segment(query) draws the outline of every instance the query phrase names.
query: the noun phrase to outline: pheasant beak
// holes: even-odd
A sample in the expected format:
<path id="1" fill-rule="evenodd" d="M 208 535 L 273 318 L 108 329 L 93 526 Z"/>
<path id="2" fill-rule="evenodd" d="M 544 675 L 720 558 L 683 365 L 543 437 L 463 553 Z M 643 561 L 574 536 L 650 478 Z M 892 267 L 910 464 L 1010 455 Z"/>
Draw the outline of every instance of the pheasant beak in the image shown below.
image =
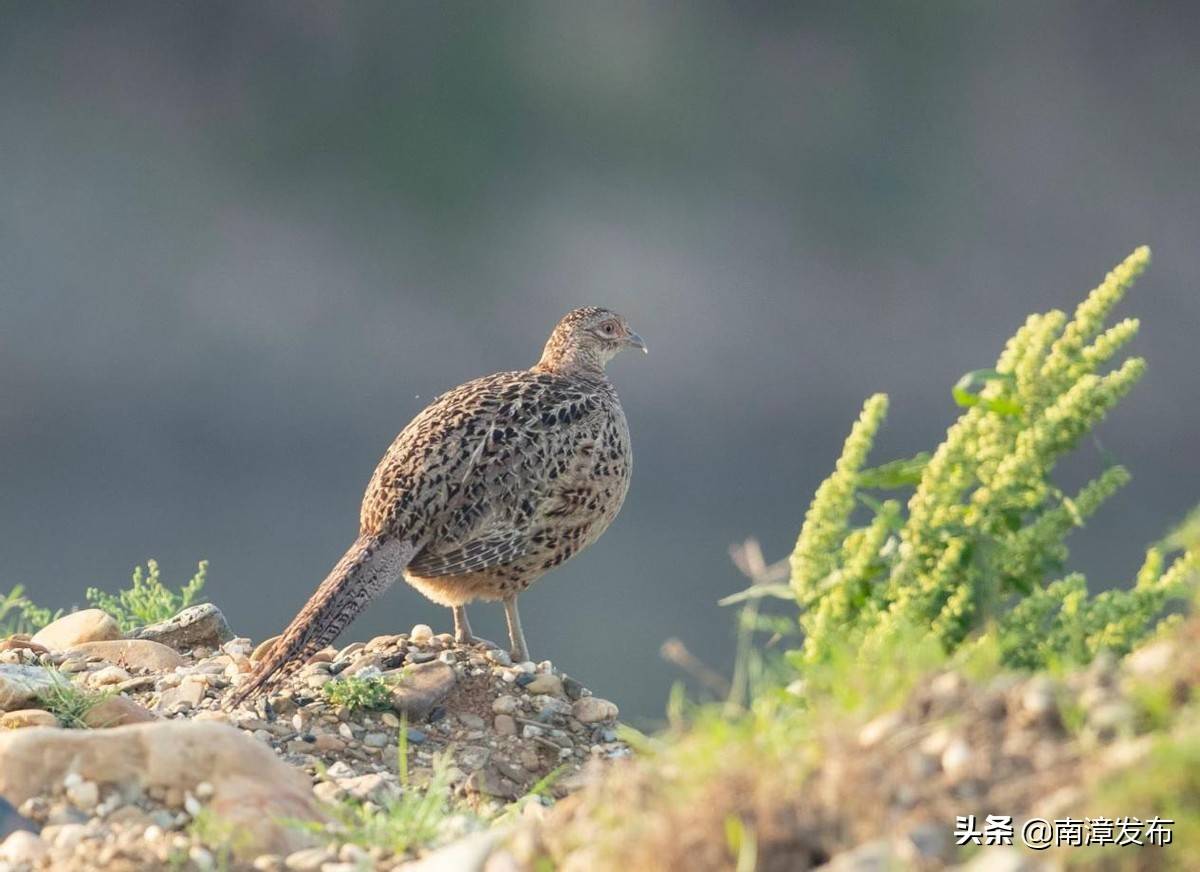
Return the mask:
<path id="1" fill-rule="evenodd" d="M 648 353 L 648 350 L 644 340 L 640 335 L 630 330 L 628 334 L 625 338 L 625 342 L 631 347 L 640 349 L 644 353 Z"/>

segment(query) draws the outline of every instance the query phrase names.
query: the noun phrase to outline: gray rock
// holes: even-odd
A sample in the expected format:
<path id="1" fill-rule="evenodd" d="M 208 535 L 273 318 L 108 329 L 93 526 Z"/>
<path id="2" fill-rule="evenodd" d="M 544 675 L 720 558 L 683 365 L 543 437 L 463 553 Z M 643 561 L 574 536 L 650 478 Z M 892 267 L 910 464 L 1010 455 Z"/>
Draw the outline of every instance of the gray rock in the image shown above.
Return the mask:
<path id="1" fill-rule="evenodd" d="M 217 648 L 224 643 L 233 639 L 234 635 L 221 611 L 214 604 L 204 603 L 184 609 L 171 619 L 140 628 L 131 633 L 131 638 L 155 641 L 181 651 L 187 651 L 199 646 Z"/>
<path id="2" fill-rule="evenodd" d="M 28 708 L 35 702 L 39 694 L 53 687 L 54 678 L 47 670 L 41 667 L 15 664 L 0 664 L 0 712 L 11 711 Z"/>
<path id="3" fill-rule="evenodd" d="M 565 674 L 562 677 L 563 688 L 568 698 L 572 701 L 576 701 L 584 696 L 585 688 L 579 681 Z"/>

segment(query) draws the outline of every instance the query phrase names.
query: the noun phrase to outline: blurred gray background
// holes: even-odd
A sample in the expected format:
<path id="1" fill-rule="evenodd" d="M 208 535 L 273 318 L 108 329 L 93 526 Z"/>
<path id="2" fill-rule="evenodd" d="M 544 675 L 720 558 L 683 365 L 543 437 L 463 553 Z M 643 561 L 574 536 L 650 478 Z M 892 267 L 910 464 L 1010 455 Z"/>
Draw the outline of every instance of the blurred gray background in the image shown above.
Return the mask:
<path id="1" fill-rule="evenodd" d="M 887 390 L 894 410 L 875 456 L 879 461 L 934 445 L 955 414 L 948 389 L 963 371 L 992 364 L 1004 340 L 1029 311 L 1071 306 L 1139 242 L 1153 245 L 1156 262 L 1121 313 L 1141 315 L 1150 373 L 1066 472 L 1081 477 L 1111 453 L 1131 467 L 1136 480 L 1075 539 L 1075 562 L 1100 587 L 1130 579 L 1145 546 L 1200 498 L 1195 340 L 1200 312 L 1200 5 L 1104 2 L 739 4 L 289 2 L 5 5 L 0 27 L 0 590 L 21 582 L 45 605 L 80 603 L 85 586 L 121 587 L 134 564 L 154 555 L 173 584 L 210 558 L 209 593 L 243 634 L 270 635 L 288 620 L 355 535 L 360 492 L 392 436 L 434 395 L 473 376 L 531 364 L 561 313 L 594 302 L 625 312 L 652 350 L 610 367 L 632 423 L 635 480 L 623 513 L 601 542 L 522 598 L 531 646 L 641 718 L 658 717 L 675 672 L 657 657 L 661 640 L 676 635 L 712 665 L 729 666 L 734 616 L 715 600 L 741 587 L 726 546 L 752 532 L 773 558 L 789 551 L 806 506 L 866 394 Z M 447 630 L 450 615 L 401 585 L 356 624 L 347 640 L 428 622 Z M 498 607 L 475 607 L 478 631 L 503 637 Z"/>

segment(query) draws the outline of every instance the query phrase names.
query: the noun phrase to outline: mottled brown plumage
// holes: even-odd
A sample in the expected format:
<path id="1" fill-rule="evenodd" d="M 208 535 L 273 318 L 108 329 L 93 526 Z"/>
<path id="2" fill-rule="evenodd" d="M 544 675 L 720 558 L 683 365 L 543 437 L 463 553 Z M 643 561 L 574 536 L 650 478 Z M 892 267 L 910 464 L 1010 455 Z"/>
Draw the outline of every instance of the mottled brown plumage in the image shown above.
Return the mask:
<path id="1" fill-rule="evenodd" d="M 516 597 L 545 573 L 594 542 L 615 518 L 629 486 L 632 457 L 626 418 L 604 367 L 624 347 L 646 348 L 622 317 L 599 307 L 572 310 L 555 328 L 538 363 L 528 370 L 500 373 L 471 381 L 438 397 L 399 434 L 376 468 L 363 499 L 358 538 L 234 697 L 234 705 L 295 668 L 331 641 L 381 592 L 402 576 L 431 600 L 452 607 L 458 640 L 473 642 L 464 605 L 478 599 L 504 602 L 514 658 L 527 659 L 528 654 L 516 606 Z"/>

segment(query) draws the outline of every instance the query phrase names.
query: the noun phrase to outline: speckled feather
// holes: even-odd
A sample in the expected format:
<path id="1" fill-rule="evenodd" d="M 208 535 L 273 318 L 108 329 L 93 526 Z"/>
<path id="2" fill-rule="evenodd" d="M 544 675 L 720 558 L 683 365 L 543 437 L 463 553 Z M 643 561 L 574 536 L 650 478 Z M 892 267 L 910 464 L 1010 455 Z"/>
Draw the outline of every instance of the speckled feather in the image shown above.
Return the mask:
<path id="1" fill-rule="evenodd" d="M 570 312 L 555 329 L 539 362 L 532 369 L 499 373 L 470 381 L 436 398 L 397 437 L 376 468 L 365 493 L 360 516 L 360 536 L 234 697 L 235 704 L 299 665 L 331 641 L 381 592 L 400 576 L 435 602 L 454 607 L 476 600 L 499 600 L 524 590 L 548 571 L 593 543 L 613 521 L 628 491 L 632 462 L 628 427 L 619 399 L 604 370 L 605 362 L 637 338 L 617 314 L 590 306 Z"/>

